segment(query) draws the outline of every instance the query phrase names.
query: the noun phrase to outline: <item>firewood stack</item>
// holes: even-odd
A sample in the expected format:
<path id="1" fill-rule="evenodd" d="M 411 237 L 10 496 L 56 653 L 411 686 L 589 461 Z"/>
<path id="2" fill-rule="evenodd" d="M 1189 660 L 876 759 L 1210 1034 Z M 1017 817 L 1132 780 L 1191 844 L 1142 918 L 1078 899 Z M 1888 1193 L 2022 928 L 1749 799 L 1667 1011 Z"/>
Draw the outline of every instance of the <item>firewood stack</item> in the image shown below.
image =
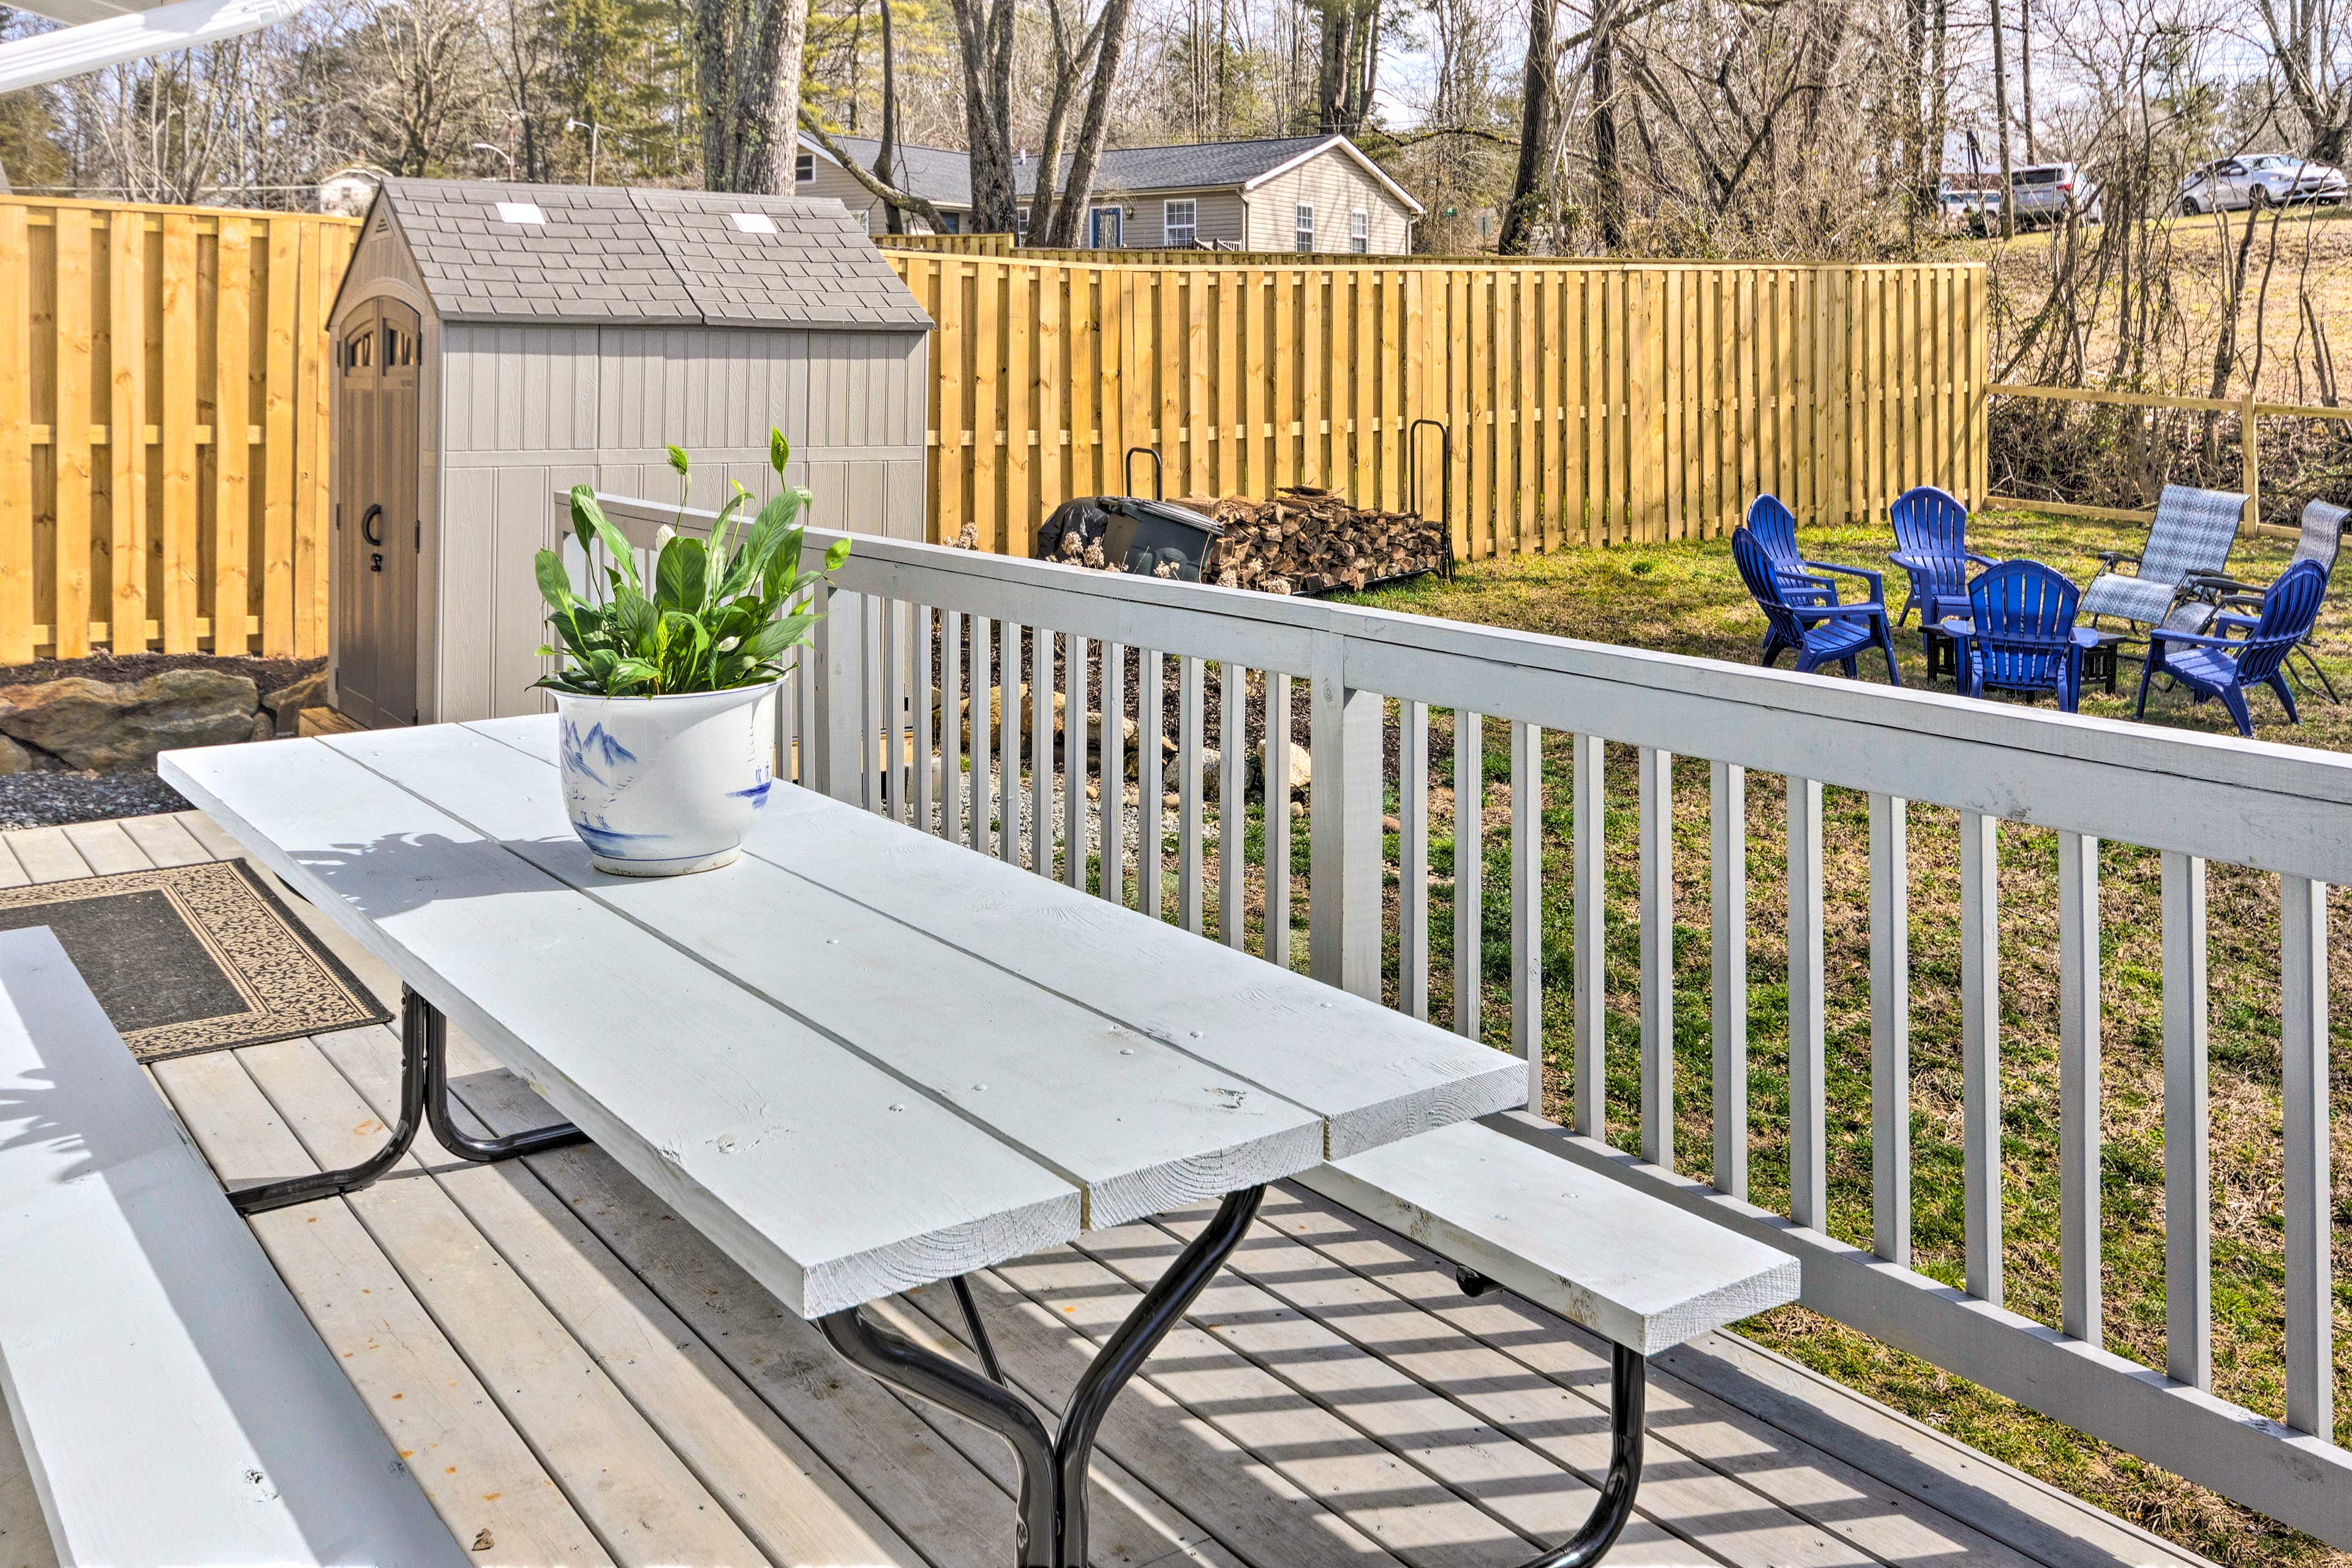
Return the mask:
<path id="1" fill-rule="evenodd" d="M 1358 509 L 1338 494 L 1316 487 L 1282 488 L 1271 500 L 1239 497 L 1183 502 L 1210 513 L 1225 530 L 1203 576 L 1216 584 L 1280 594 L 1317 595 L 1340 588 L 1360 591 L 1370 582 L 1444 569 L 1449 544 L 1439 524 L 1412 515 Z"/>

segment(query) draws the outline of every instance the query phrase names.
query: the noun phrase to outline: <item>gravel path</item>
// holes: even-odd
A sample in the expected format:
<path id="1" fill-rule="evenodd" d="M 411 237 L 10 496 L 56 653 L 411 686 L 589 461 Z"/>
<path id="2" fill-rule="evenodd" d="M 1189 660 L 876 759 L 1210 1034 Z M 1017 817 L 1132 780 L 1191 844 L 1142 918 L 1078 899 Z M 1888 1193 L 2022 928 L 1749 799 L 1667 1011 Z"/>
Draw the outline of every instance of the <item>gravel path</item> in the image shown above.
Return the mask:
<path id="1" fill-rule="evenodd" d="M 152 771 L 128 770 L 110 773 L 66 772 L 29 772 L 0 775 L 0 830 L 60 825 L 119 817 L 171 813 L 190 809 L 190 804 Z"/>

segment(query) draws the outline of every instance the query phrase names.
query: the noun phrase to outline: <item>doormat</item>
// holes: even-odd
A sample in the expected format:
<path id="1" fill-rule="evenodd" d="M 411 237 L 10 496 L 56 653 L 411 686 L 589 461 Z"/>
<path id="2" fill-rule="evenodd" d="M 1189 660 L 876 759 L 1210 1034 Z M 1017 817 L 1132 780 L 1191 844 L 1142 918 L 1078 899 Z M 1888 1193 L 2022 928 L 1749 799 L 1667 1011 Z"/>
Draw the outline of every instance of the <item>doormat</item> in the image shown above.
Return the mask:
<path id="1" fill-rule="evenodd" d="M 242 861 L 221 861 L 0 889 L 0 930 L 48 925 L 131 1051 L 144 1062 L 384 1023 L 391 1016 L 341 961 L 318 944 L 279 898 Z"/>

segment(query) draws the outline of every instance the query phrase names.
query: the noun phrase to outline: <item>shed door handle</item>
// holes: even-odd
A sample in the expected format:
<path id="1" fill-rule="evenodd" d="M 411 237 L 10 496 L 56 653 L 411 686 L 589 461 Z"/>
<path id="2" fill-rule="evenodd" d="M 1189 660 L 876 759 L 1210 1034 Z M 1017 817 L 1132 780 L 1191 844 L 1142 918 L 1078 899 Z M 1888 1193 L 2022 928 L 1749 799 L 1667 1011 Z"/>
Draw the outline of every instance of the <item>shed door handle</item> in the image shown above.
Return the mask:
<path id="1" fill-rule="evenodd" d="M 381 546 L 383 541 L 379 522 L 384 509 L 379 504 L 372 504 L 362 515 L 362 531 L 366 542 L 372 546 Z"/>

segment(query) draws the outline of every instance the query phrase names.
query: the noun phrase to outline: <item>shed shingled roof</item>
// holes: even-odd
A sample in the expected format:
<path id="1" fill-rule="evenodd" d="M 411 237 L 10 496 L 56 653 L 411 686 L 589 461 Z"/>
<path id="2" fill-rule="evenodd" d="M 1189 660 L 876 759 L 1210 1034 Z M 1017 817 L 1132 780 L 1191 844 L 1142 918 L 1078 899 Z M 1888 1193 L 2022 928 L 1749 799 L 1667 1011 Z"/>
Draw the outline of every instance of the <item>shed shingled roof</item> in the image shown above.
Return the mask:
<path id="1" fill-rule="evenodd" d="M 837 202 L 819 199 L 646 189 L 399 179 L 385 181 L 378 198 L 395 216 L 436 310 L 446 320 L 568 324 L 695 323 L 723 326 L 924 329 L 931 321 L 856 220 Z M 544 216 L 541 224 L 501 221 L 499 204 L 530 204 Z M 735 213 L 766 216 L 775 233 L 745 233 L 732 220 Z"/>

